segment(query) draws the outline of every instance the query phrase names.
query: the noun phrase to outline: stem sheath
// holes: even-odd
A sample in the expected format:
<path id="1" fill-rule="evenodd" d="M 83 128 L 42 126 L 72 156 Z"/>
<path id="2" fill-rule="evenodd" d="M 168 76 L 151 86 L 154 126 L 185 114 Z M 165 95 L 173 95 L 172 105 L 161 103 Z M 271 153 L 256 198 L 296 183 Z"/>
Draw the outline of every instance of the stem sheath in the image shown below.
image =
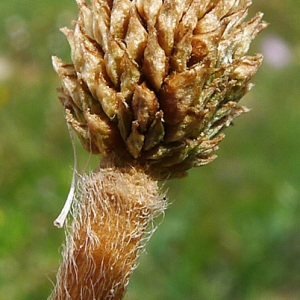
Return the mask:
<path id="1" fill-rule="evenodd" d="M 131 167 L 118 167 L 108 164 L 107 166 L 103 166 L 89 176 L 85 175 L 80 177 L 75 198 L 72 205 L 72 216 L 66 225 L 66 242 L 62 253 L 63 259 L 57 274 L 57 281 L 54 291 L 48 300 L 82 299 L 86 300 L 99 299 L 122 299 L 126 290 L 131 274 L 136 266 L 136 260 L 155 227 L 153 219 L 165 209 L 166 204 L 159 192 L 157 182 L 144 173 L 142 169 Z"/>

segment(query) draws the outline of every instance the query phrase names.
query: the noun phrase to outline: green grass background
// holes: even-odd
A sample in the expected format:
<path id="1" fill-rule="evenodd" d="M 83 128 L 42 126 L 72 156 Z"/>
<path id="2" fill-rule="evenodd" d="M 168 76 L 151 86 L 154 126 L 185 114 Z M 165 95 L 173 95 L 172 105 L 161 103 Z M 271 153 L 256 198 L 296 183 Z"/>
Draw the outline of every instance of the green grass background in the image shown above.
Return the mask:
<path id="1" fill-rule="evenodd" d="M 299 155 L 300 147 L 300 72 L 299 60 L 300 56 L 300 2 L 296 0 L 256 0 L 251 11 L 262 10 L 271 26 L 253 42 L 252 52 L 259 51 L 264 40 L 269 36 L 276 35 L 283 39 L 290 48 L 292 57 L 290 63 L 279 69 L 265 62 L 254 80 L 256 87 L 241 101 L 253 110 L 235 122 L 235 126 L 226 130 L 226 139 L 221 143 L 217 160 L 210 165 L 190 171 L 187 178 L 168 182 L 170 205 L 162 224 L 154 235 L 133 276 L 125 299 L 167 300 L 284 299 L 300 299 L 300 159 Z M 50 294 L 60 258 L 60 249 L 65 233 L 52 225 L 64 202 L 70 186 L 73 161 L 73 152 L 64 120 L 62 107 L 57 99 L 56 89 L 59 85 L 59 80 L 52 69 L 50 57 L 54 54 L 68 60 L 69 47 L 58 28 L 71 25 L 71 20 L 76 18 L 77 12 L 75 1 L 67 0 L 37 1 L 33 0 L 0 1 L 0 299 L 12 300 L 32 300 L 45 299 Z M 83 166 L 89 156 L 79 148 L 80 165 Z"/>

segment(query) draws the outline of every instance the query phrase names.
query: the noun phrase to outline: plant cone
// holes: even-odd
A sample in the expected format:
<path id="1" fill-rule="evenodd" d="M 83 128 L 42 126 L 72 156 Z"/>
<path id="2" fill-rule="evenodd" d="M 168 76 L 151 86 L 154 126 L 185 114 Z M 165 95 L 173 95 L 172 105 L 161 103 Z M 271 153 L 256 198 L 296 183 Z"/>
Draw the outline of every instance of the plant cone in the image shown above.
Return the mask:
<path id="1" fill-rule="evenodd" d="M 231 124 L 232 120 L 248 110 L 236 103 L 253 87 L 249 81 L 259 68 L 263 57 L 259 54 L 252 56 L 246 56 L 251 40 L 267 25 L 261 19 L 263 14 L 259 13 L 248 22 L 243 22 L 251 2 L 231 0 L 216 1 L 200 0 L 138 1 L 122 0 L 115 1 L 93 0 L 89 6 L 83 0 L 77 0 L 79 11 L 79 17 L 73 30 L 62 29 L 71 46 L 73 64 L 66 64 L 54 56 L 53 61 L 54 67 L 62 81 L 61 99 L 66 111 L 66 119 L 76 132 L 87 150 L 93 153 L 100 153 L 104 156 L 116 155 L 134 165 L 139 164 L 160 179 L 184 175 L 185 171 L 194 166 L 200 166 L 212 161 L 215 157 L 214 153 L 223 137 L 222 130 Z"/>
<path id="2" fill-rule="evenodd" d="M 64 289 L 63 296 L 52 296 L 56 299 L 121 299 L 136 261 L 148 224 L 159 211 L 163 211 L 164 205 L 156 185 L 156 181 L 185 175 L 187 170 L 195 166 L 202 166 L 214 160 L 218 145 L 224 136 L 223 129 L 229 126 L 235 118 L 248 110 L 237 103 L 252 87 L 250 81 L 263 61 L 260 53 L 252 56 L 247 55 L 251 41 L 266 25 L 260 12 L 249 21 L 244 21 L 252 1 L 220 0 L 91 0 L 89 5 L 83 0 L 77 0 L 79 16 L 72 30 L 66 28 L 62 29 L 70 44 L 72 63 L 66 63 L 53 56 L 53 65 L 61 80 L 60 99 L 65 109 L 66 120 L 77 134 L 86 150 L 102 157 L 102 166 L 88 178 L 81 179 L 80 192 L 73 205 L 73 220 L 64 253 L 67 262 L 63 262 L 58 276 L 57 291 Z M 133 196 L 128 192 L 120 191 L 115 179 L 98 179 L 108 170 L 128 176 L 122 185 L 133 190 Z M 115 230 L 112 246 L 108 246 L 109 235 Z M 85 248 L 93 249 L 85 255 Z M 87 285 L 81 285 L 80 281 L 85 281 Z M 114 221 L 116 215 L 120 216 Z"/>

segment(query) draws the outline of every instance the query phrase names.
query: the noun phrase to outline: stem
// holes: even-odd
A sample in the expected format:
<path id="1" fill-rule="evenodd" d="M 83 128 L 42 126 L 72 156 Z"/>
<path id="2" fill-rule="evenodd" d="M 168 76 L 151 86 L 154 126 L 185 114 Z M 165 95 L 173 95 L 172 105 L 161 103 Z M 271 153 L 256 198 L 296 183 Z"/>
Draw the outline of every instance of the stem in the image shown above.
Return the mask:
<path id="1" fill-rule="evenodd" d="M 116 167 L 105 161 L 100 169 L 94 172 L 89 176 L 85 175 L 80 178 L 77 189 L 77 194 L 72 205 L 72 220 L 68 220 L 66 227 L 66 243 L 62 252 L 63 259 L 57 274 L 57 282 L 54 290 L 49 299 L 82 299 L 86 300 L 99 299 L 122 299 L 126 290 L 131 275 L 136 266 L 136 261 L 142 249 L 154 230 L 153 219 L 165 209 L 166 204 L 159 192 L 157 182 L 144 173 L 142 169 L 131 167 Z"/>

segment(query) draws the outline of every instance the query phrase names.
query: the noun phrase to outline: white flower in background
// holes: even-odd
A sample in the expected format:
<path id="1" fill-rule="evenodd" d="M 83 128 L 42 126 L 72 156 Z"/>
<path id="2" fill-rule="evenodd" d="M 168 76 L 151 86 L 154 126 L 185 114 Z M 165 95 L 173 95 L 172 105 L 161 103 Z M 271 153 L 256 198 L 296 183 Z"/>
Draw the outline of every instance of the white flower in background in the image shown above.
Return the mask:
<path id="1" fill-rule="evenodd" d="M 273 67 L 278 69 L 283 68 L 287 66 L 291 63 L 292 59 L 292 52 L 290 47 L 286 41 L 282 38 L 279 36 L 275 35 L 273 36 L 269 36 L 265 38 L 262 42 L 261 49 L 262 47 L 261 51 L 263 54 L 265 62 L 266 63 Z"/>

